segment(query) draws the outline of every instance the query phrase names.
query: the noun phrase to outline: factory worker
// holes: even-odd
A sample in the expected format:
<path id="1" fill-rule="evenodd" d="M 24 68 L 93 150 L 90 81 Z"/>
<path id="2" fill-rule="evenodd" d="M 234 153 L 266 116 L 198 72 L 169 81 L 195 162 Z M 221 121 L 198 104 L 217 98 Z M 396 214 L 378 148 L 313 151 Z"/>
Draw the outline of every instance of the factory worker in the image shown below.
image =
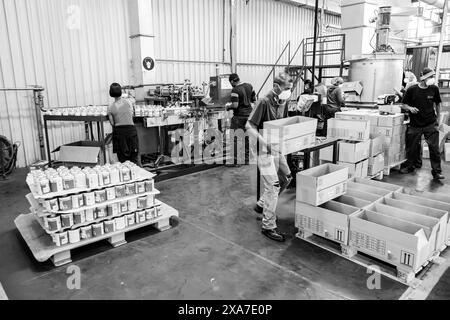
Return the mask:
<path id="1" fill-rule="evenodd" d="M 231 74 L 229 77 L 229 82 L 233 88 L 231 94 L 231 106 L 227 108 L 233 110 L 233 116 L 231 120 L 231 130 L 241 130 L 246 131 L 245 127 L 249 116 L 253 109 L 252 105 L 256 100 L 256 94 L 251 84 L 246 83 L 242 83 L 238 74 Z M 242 151 L 237 149 L 237 143 L 234 142 L 234 166 L 238 166 L 242 164 L 249 164 L 249 143 L 247 137 L 245 140 L 245 149 L 242 155 L 237 153 Z"/>
<path id="2" fill-rule="evenodd" d="M 415 171 L 415 165 L 418 161 L 421 146 L 420 143 L 423 135 L 429 147 L 433 179 L 438 180 L 444 179 L 441 167 L 441 158 L 439 148 L 439 134 L 438 121 L 440 113 L 441 99 L 439 89 L 435 84 L 435 72 L 429 68 L 424 68 L 420 78 L 420 83 L 412 86 L 408 88 L 404 95 L 402 109 L 409 113 L 410 123 L 407 130 L 406 137 L 407 161 L 401 170 L 401 173 L 409 173 Z"/>
<path id="3" fill-rule="evenodd" d="M 267 237 L 273 240 L 281 242 L 285 242 L 285 236 L 278 232 L 276 221 L 276 210 L 279 194 L 288 187 L 292 179 L 291 173 L 285 157 L 276 150 L 273 150 L 261 134 L 265 122 L 285 118 L 288 116 L 288 102 L 291 96 L 293 84 L 291 77 L 285 73 L 280 73 L 274 80 L 273 89 L 263 98 L 258 101 L 255 108 L 250 115 L 246 126 L 250 137 L 259 142 L 259 150 L 262 150 L 258 155 L 258 165 L 264 186 L 264 191 L 255 208 L 258 213 L 263 214 L 262 221 L 262 233 Z M 276 133 L 273 135 L 279 137 Z"/>
<path id="4" fill-rule="evenodd" d="M 337 77 L 332 79 L 331 83 L 332 85 L 328 88 L 327 93 L 327 99 L 328 103 L 327 105 L 332 109 L 328 108 L 328 112 L 330 113 L 330 117 L 334 117 L 335 113 L 340 111 L 341 107 L 345 107 L 344 95 L 341 87 L 344 82 L 342 77 Z"/>
<path id="5" fill-rule="evenodd" d="M 119 161 L 122 163 L 128 160 L 137 164 L 138 162 L 139 145 L 137 131 L 134 125 L 133 118 L 133 109 L 134 99 L 128 96 L 122 95 L 122 87 L 117 83 L 111 84 L 109 93 L 111 97 L 116 100 L 108 107 L 108 114 L 109 120 L 113 128 L 113 152 L 117 154 Z"/>

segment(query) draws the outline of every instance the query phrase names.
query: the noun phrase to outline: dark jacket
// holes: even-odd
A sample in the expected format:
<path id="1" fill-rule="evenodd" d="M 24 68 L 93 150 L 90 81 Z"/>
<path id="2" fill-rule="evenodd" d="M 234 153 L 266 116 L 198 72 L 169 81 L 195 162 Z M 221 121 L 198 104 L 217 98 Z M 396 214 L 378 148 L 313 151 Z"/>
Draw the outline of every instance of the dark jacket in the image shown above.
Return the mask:
<path id="1" fill-rule="evenodd" d="M 328 88 L 327 93 L 327 103 L 330 105 L 339 109 L 345 106 L 345 102 L 343 96 L 341 88 L 337 86 L 332 86 Z"/>

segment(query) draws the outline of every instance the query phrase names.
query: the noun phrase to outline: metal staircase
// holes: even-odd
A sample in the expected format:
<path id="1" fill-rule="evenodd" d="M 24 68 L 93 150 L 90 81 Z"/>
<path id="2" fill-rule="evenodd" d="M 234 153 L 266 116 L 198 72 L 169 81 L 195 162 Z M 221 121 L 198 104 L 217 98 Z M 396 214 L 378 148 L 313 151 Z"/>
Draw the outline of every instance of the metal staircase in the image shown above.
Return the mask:
<path id="1" fill-rule="evenodd" d="M 277 69 L 284 66 L 285 71 L 294 79 L 294 97 L 298 97 L 302 93 L 302 89 L 299 85 L 307 79 L 312 79 L 313 73 L 313 53 L 314 37 L 303 39 L 291 56 L 291 42 L 289 41 L 283 49 L 277 60 L 257 93 L 258 99 L 261 92 L 272 75 L 275 79 Z M 345 34 L 321 36 L 317 38 L 316 51 L 316 62 L 314 76 L 317 82 L 321 82 L 325 79 L 344 75 L 344 71 L 347 67 L 344 63 L 345 55 Z M 281 65 L 280 62 L 287 54 L 288 65 Z"/>

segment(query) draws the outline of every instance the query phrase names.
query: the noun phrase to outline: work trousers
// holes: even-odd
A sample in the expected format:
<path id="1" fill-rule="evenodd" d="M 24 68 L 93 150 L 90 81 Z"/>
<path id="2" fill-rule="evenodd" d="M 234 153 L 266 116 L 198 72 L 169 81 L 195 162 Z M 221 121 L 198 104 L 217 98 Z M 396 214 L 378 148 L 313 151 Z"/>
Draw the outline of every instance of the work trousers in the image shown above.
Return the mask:
<path id="1" fill-rule="evenodd" d="M 126 126 L 115 126 L 113 129 L 113 152 L 117 154 L 119 162 L 124 163 L 122 162 L 130 161 L 138 165 L 139 145 L 137 131 L 134 125 L 128 125 Z"/>
<path id="2" fill-rule="evenodd" d="M 263 184 L 263 193 L 258 202 L 258 205 L 263 208 L 262 228 L 266 230 L 272 230 L 277 228 L 276 219 L 276 209 L 277 207 L 279 194 L 286 189 L 292 179 L 290 170 L 285 157 L 280 154 L 276 155 L 262 155 L 258 156 L 258 166 Z"/>
<path id="3" fill-rule="evenodd" d="M 248 165 L 249 163 L 249 141 L 248 137 L 245 137 L 244 149 L 239 149 L 238 146 L 237 139 L 236 139 L 231 143 L 233 143 L 234 153 L 234 164 L 238 165 L 239 164 L 244 164 Z M 231 124 L 230 129 L 235 130 L 242 129 L 245 134 L 246 130 L 246 124 L 248 120 L 248 117 L 238 116 L 234 116 L 231 120 Z"/>
<path id="4" fill-rule="evenodd" d="M 422 134 L 428 144 L 430 156 L 430 161 L 432 169 L 432 174 L 434 175 L 442 173 L 441 164 L 441 159 L 439 147 L 439 129 L 437 124 L 433 124 L 425 127 L 415 127 L 409 126 L 406 134 L 407 156 L 407 161 L 405 165 L 406 168 L 413 168 L 420 162 L 421 148 L 422 148 L 421 144 Z"/>

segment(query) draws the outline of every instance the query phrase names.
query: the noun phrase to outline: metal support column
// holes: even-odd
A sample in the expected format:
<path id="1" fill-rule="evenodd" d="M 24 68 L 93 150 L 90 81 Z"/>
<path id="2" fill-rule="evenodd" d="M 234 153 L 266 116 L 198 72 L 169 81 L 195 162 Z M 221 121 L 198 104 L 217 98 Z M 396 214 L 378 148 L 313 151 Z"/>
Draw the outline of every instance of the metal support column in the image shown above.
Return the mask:
<path id="1" fill-rule="evenodd" d="M 315 0 L 315 11 L 314 20 L 315 18 L 314 25 L 314 37 L 313 48 L 312 67 L 312 87 L 316 86 L 315 85 L 315 73 L 316 55 L 317 45 L 318 21 L 319 1 L 320 0 Z"/>

